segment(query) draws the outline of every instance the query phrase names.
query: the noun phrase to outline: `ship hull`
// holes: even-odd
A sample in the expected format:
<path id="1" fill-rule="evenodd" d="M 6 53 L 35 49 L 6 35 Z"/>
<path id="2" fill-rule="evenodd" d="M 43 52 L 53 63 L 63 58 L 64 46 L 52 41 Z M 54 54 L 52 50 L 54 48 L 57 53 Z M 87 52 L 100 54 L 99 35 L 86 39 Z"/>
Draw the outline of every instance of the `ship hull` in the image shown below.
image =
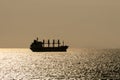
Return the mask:
<path id="1" fill-rule="evenodd" d="M 42 47 L 38 48 L 40 47 L 35 48 L 31 47 L 30 49 L 34 52 L 66 52 L 68 47 L 69 46 L 61 46 L 59 47 Z"/>

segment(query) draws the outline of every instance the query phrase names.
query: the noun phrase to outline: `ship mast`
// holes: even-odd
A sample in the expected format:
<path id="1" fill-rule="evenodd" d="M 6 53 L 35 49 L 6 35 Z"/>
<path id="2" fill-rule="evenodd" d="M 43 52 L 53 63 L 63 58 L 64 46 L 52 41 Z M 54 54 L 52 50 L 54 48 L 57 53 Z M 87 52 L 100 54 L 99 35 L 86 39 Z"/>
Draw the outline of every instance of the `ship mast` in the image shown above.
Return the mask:
<path id="1" fill-rule="evenodd" d="M 55 40 L 53 40 L 53 47 L 55 47 Z"/>
<path id="2" fill-rule="evenodd" d="M 50 47 L 50 40 L 48 38 L 48 47 Z"/>
<path id="3" fill-rule="evenodd" d="M 43 48 L 45 45 L 45 40 L 43 38 Z"/>
<path id="4" fill-rule="evenodd" d="M 38 36 L 36 40 L 38 41 Z"/>
<path id="5" fill-rule="evenodd" d="M 58 38 L 58 48 L 60 45 L 60 40 Z"/>

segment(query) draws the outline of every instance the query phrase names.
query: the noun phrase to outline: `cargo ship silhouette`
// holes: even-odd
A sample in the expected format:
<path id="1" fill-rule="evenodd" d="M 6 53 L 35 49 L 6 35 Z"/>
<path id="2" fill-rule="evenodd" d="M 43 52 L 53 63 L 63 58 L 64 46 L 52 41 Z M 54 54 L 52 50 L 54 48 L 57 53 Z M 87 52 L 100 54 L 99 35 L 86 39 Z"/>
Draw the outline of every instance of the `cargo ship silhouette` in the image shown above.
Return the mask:
<path id="1" fill-rule="evenodd" d="M 38 38 L 32 42 L 32 44 L 30 45 L 30 48 L 33 52 L 66 52 L 68 47 L 67 45 L 64 45 L 64 41 L 63 41 L 63 45 L 60 45 L 61 43 L 60 43 L 60 40 L 57 41 L 56 43 L 55 40 L 53 40 L 53 43 L 50 43 L 50 40 L 48 39 L 47 43 L 45 42 L 45 40 L 42 41 L 38 41 Z M 52 46 L 50 44 L 52 44 Z M 56 44 L 57 44 L 57 47 Z M 46 45 L 46 44 L 48 44 Z"/>

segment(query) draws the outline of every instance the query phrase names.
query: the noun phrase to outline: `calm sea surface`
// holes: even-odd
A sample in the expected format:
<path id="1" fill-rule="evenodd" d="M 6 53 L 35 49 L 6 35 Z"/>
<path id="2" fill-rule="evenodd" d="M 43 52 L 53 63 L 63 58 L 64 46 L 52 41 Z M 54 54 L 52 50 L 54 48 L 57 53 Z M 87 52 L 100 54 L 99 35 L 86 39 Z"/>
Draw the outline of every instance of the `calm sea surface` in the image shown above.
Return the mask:
<path id="1" fill-rule="evenodd" d="M 110 79 L 114 78 L 116 80 L 120 80 L 119 75 L 120 77 L 120 49 L 76 49 L 74 48 L 70 49 L 69 48 L 67 52 L 33 52 L 29 49 L 14 49 L 2 48 L 4 49 L 0 49 L 0 80 L 99 80 L 103 78 L 107 78 Z"/>

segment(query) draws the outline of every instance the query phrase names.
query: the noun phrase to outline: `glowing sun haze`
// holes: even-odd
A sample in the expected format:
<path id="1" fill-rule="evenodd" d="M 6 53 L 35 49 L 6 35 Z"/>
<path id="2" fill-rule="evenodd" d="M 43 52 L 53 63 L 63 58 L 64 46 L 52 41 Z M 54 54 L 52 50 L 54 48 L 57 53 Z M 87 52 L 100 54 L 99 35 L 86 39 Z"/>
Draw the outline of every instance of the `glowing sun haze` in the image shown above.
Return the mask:
<path id="1" fill-rule="evenodd" d="M 16 47 L 28 47 L 34 38 L 39 37 L 39 39 L 59 39 L 64 40 L 67 45 L 68 43 L 71 47 L 86 48 L 120 48 L 120 0 L 0 0 L 0 47 L 9 47 L 7 48 Z"/>

